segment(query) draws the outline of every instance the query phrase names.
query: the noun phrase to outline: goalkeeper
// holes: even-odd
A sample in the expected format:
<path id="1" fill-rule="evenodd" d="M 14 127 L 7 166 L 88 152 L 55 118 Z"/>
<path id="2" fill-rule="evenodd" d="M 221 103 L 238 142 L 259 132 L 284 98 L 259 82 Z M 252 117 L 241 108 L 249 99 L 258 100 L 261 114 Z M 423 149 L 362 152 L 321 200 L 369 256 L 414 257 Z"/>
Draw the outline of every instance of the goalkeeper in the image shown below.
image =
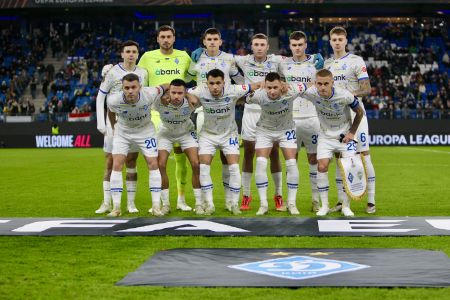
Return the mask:
<path id="1" fill-rule="evenodd" d="M 148 86 L 158 86 L 165 83 L 169 83 L 175 79 L 181 79 L 186 82 L 193 80 L 187 72 L 191 62 L 189 55 L 184 51 L 177 50 L 173 48 L 175 40 L 175 31 L 171 26 L 163 25 L 157 31 L 157 41 L 160 47 L 159 49 L 145 52 L 137 65 L 148 70 Z M 193 209 L 185 203 L 185 190 L 187 173 L 186 158 L 179 145 L 175 145 L 174 150 L 176 162 L 176 175 L 178 195 L 177 202 L 177 208 L 187 212 Z M 152 118 L 156 128 L 160 121 L 159 113 L 152 110 Z"/>

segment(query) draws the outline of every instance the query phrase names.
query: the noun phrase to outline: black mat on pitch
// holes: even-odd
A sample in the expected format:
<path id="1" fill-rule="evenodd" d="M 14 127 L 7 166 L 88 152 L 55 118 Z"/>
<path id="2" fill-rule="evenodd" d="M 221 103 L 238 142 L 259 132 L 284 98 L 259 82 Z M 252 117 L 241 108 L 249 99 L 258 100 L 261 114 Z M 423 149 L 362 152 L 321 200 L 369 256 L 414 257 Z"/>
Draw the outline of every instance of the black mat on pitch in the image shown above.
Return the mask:
<path id="1" fill-rule="evenodd" d="M 249 218 L 244 217 L 198 218 L 169 218 L 142 217 L 138 218 L 0 218 L 0 235 L 23 235 L 56 236 L 66 235 L 91 236 L 101 235 L 116 236 L 265 236 L 428 236 L 432 235 L 443 236 L 450 236 L 450 217 L 369 217 L 337 218 L 271 217 Z"/>
<path id="2" fill-rule="evenodd" d="M 176 249 L 158 252 L 141 266 L 137 271 L 129 274 L 117 284 L 130 286 L 141 285 L 168 286 L 238 287 L 303 287 L 310 286 L 325 287 L 441 287 L 450 286 L 450 260 L 443 252 L 407 249 L 276 249 L 246 248 L 248 249 Z"/>

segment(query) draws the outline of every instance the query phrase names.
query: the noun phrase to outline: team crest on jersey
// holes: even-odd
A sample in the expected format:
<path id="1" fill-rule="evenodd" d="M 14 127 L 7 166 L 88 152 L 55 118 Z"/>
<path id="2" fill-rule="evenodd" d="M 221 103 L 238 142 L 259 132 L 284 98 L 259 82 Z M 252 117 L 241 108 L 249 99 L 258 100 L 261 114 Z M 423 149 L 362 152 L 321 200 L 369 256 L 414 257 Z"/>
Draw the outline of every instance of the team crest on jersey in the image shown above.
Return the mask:
<path id="1" fill-rule="evenodd" d="M 283 100 L 282 103 L 284 105 L 285 105 L 289 102 L 287 100 Z"/>
<path id="2" fill-rule="evenodd" d="M 339 105 L 337 103 L 333 103 L 332 106 L 335 110 L 338 110 L 339 109 Z"/>
<path id="3" fill-rule="evenodd" d="M 190 109 L 187 107 L 186 107 L 182 109 L 181 112 L 183 115 L 187 115 L 190 114 Z"/>
<path id="4" fill-rule="evenodd" d="M 268 67 L 266 68 L 271 68 L 272 66 L 271 62 L 268 62 L 266 66 Z"/>
<path id="5" fill-rule="evenodd" d="M 223 100 L 228 103 L 229 102 L 232 100 L 228 97 L 227 97 Z"/>
<path id="6" fill-rule="evenodd" d="M 347 65 L 345 64 L 343 65 L 342 66 L 342 70 L 346 70 L 347 69 Z"/>
<path id="7" fill-rule="evenodd" d="M 179 63 L 179 59 L 177 58 L 176 57 L 174 61 L 177 65 Z"/>

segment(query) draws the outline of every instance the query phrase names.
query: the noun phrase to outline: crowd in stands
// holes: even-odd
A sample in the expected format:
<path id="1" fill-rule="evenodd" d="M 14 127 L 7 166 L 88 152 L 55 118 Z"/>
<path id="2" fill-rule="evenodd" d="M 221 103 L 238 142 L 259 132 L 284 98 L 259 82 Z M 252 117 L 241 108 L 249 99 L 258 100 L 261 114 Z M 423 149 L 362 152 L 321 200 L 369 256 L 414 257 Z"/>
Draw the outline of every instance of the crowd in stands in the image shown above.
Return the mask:
<path id="1" fill-rule="evenodd" d="M 450 42 L 447 24 L 441 21 L 434 24 L 429 23 L 395 24 L 360 26 L 348 27 L 349 38 L 348 51 L 363 57 L 367 64 L 372 88 L 370 96 L 364 98 L 365 107 L 369 112 L 368 117 L 403 118 L 417 118 L 419 113 L 424 118 L 439 118 L 442 111 L 450 109 L 450 65 L 449 60 Z M 308 30 L 308 26 L 304 27 L 305 32 L 310 32 L 308 46 L 311 52 L 319 51 L 326 57 L 330 57 L 329 37 L 327 31 L 328 27 L 311 25 L 312 30 Z M 288 35 L 293 29 L 287 32 L 282 26 L 279 30 L 281 52 L 288 54 Z M 285 28 L 290 28 L 288 23 Z"/>
<path id="2" fill-rule="evenodd" d="M 29 114 L 39 112 L 53 120 L 63 120 L 66 113 L 90 112 L 95 110 L 95 100 L 101 80 L 101 70 L 104 64 L 120 62 L 120 45 L 124 40 L 131 39 L 140 43 L 140 52 L 158 48 L 155 37 L 156 33 L 154 24 L 141 23 L 135 26 L 104 24 L 97 24 L 70 26 L 50 27 L 48 36 L 36 29 L 31 35 L 4 29 L 0 38 L 0 109 L 6 114 Z M 450 61 L 449 54 L 450 44 L 447 24 L 438 22 L 436 24 L 424 23 L 370 25 L 365 26 L 353 25 L 348 27 L 348 51 L 360 55 L 365 59 L 371 80 L 372 92 L 364 100 L 369 117 L 405 118 L 418 116 L 432 118 L 440 117 L 440 112 L 450 109 Z M 320 52 L 326 59 L 330 54 L 328 31 L 334 24 L 319 24 L 315 22 L 291 23 L 286 20 L 274 24 L 272 29 L 279 35 L 279 54 L 290 56 L 288 35 L 295 30 L 302 30 L 308 34 L 308 53 Z M 220 26 L 223 40 L 222 50 L 239 55 L 244 55 L 250 53 L 251 38 L 260 28 L 237 23 L 237 26 Z M 210 23 L 198 23 L 194 26 L 177 26 L 176 48 L 190 52 L 201 44 L 201 35 Z M 51 56 L 58 59 L 67 58 L 63 68 L 56 70 L 52 64 L 45 65 L 41 62 L 46 55 L 47 47 L 51 50 Z M 42 92 L 47 99 L 44 106 L 35 108 L 33 101 L 36 97 L 38 87 L 42 87 Z M 23 96 L 25 90 L 29 85 L 31 96 Z"/>
<path id="3" fill-rule="evenodd" d="M 30 34 L 24 34 L 19 31 L 8 29 L 2 29 L 0 37 L 0 112 L 15 114 L 29 114 L 34 112 L 35 108 L 32 101 L 27 97 L 23 97 L 25 91 L 30 83 L 35 87 L 36 77 L 39 67 L 38 63 L 43 60 L 46 54 L 46 38 L 44 34 L 38 30 Z"/>

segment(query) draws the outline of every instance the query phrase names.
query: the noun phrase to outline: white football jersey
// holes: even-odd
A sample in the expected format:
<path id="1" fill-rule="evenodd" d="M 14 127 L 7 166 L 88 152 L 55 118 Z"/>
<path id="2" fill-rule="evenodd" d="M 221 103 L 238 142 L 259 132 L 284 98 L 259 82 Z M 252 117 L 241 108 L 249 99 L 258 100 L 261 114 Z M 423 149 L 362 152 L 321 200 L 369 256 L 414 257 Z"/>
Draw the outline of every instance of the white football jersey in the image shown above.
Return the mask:
<path id="1" fill-rule="evenodd" d="M 279 72 L 280 63 L 285 59 L 285 57 L 272 54 L 268 54 L 264 62 L 257 62 L 254 57 L 254 55 L 234 56 L 237 66 L 243 71 L 245 83 L 248 84 L 260 82 L 265 80 L 266 75 L 271 72 Z M 260 109 L 259 105 L 255 104 L 246 104 L 251 108 L 256 110 Z"/>
<path id="2" fill-rule="evenodd" d="M 324 61 L 324 68 L 329 70 L 332 72 L 335 86 L 347 89 L 348 90 L 353 93 L 354 91 L 359 90 L 359 81 L 369 78 L 367 71 L 366 65 L 363 59 L 359 56 L 351 53 L 347 53 L 346 55 L 338 59 L 335 59 L 332 57 Z"/>
<path id="3" fill-rule="evenodd" d="M 156 100 L 162 96 L 164 92 L 161 87 L 143 87 L 139 93 L 139 100 L 134 104 L 125 103 L 123 92 L 111 94 L 107 99 L 107 103 L 109 110 L 117 114 L 117 124 L 121 129 L 128 130 L 126 129 L 140 128 L 148 126 L 153 128 L 153 124 L 151 120 L 151 107 Z"/>
<path id="4" fill-rule="evenodd" d="M 192 62 L 189 68 L 188 74 L 196 78 L 197 85 L 207 82 L 207 73 L 213 69 L 219 69 L 224 72 L 225 76 L 225 82 L 230 84 L 231 82 L 230 76 L 231 78 L 239 74 L 233 55 L 231 54 L 220 51 L 217 56 L 211 57 L 207 55 L 205 50 L 201 55 L 197 63 Z"/>
<path id="5" fill-rule="evenodd" d="M 314 86 L 307 89 L 305 93 L 303 93 L 302 97 L 312 102 L 316 107 L 320 123 L 321 130 L 320 134 L 328 138 L 339 139 L 340 134 L 346 134 L 350 128 L 352 123 L 351 112 L 351 108 L 356 108 L 359 104 L 358 99 L 346 89 L 337 87 L 333 87 L 333 92 L 330 98 L 326 99 L 319 95 L 315 86 Z"/>
<path id="6" fill-rule="evenodd" d="M 250 92 L 250 85 L 232 85 L 226 84 L 222 96 L 216 98 L 212 96 L 208 88 L 204 83 L 194 88 L 189 89 L 189 93 L 198 97 L 203 108 L 204 114 L 204 122 L 202 130 L 212 134 L 218 134 L 222 135 L 237 130 L 237 126 L 235 120 L 235 106 L 238 99 L 246 95 Z"/>
<path id="7" fill-rule="evenodd" d="M 166 133 L 169 135 L 178 135 L 195 130 L 195 126 L 191 120 L 190 117 L 194 109 L 189 103 L 187 99 L 184 99 L 182 104 L 179 106 L 175 106 L 171 104 L 165 105 L 164 106 L 161 102 L 159 97 L 153 105 L 153 108 L 160 113 L 160 117 L 161 121 L 159 129 L 160 133 Z"/>
<path id="8" fill-rule="evenodd" d="M 111 68 L 102 82 L 100 86 L 99 91 L 105 94 L 121 92 L 122 88 L 122 78 L 126 75 L 130 73 L 134 73 L 134 74 L 138 75 L 141 85 L 145 86 L 148 82 L 148 77 L 147 70 L 138 66 L 136 66 L 134 70 L 130 72 L 124 69 L 121 63 L 115 65 Z"/>
<path id="9" fill-rule="evenodd" d="M 305 91 L 306 87 L 304 84 L 292 84 L 286 94 L 275 100 L 270 99 L 265 89 L 259 89 L 251 96 L 247 97 L 247 103 L 252 103 L 260 105 L 261 109 L 261 115 L 256 125 L 263 128 L 273 131 L 280 131 L 290 129 L 294 127 L 292 112 L 293 101 L 302 93 Z"/>
<path id="10" fill-rule="evenodd" d="M 315 81 L 315 77 L 316 71 L 314 64 L 313 57 L 309 56 L 305 61 L 295 61 L 292 57 L 287 59 L 282 62 L 280 66 L 282 75 L 285 79 L 287 83 L 293 84 L 298 83 L 303 83 L 307 84 Z M 294 100 L 293 107 L 293 118 L 296 119 L 302 118 L 317 117 L 317 113 L 314 105 L 310 102 L 302 97 L 299 97 Z"/>

